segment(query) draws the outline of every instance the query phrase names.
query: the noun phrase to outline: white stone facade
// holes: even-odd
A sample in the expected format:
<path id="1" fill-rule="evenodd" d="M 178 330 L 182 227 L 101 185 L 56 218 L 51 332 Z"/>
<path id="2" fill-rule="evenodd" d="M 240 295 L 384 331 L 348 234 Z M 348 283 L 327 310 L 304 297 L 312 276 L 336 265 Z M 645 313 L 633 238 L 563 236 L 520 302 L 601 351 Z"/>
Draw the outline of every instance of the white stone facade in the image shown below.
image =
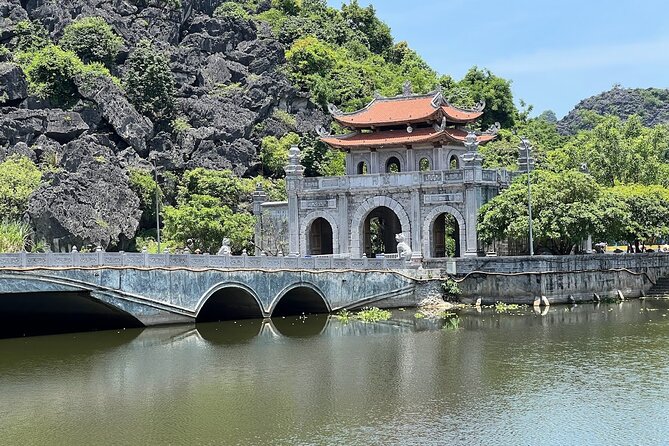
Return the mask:
<path id="1" fill-rule="evenodd" d="M 436 257 L 435 238 L 439 238 L 434 224 L 444 214 L 452 215 L 457 223 L 457 242 L 460 256 L 476 256 L 480 250 L 476 230 L 476 221 L 479 208 L 509 184 L 509 174 L 504 170 L 483 170 L 475 142 L 466 148 L 461 146 L 391 148 L 382 150 L 352 151 L 347 154 L 347 176 L 304 178 L 297 148 L 291 149 L 291 160 L 286 169 L 288 201 L 283 203 L 263 204 L 264 194 L 256 193 L 254 208 L 256 215 L 261 215 L 268 205 L 276 212 L 277 206 L 282 206 L 287 219 L 287 255 L 304 257 L 322 255 L 357 258 L 370 255 L 369 216 L 380 215 L 385 221 L 385 230 L 401 232 L 409 243 L 415 259 Z M 263 249 L 263 224 L 256 227 L 256 242 L 259 254 Z M 387 172 L 389 159 L 393 162 L 399 161 L 399 172 Z M 366 164 L 366 174 L 358 174 L 362 162 Z M 384 236 L 386 249 L 390 246 L 390 233 Z M 387 253 L 397 252 L 388 248 Z"/>

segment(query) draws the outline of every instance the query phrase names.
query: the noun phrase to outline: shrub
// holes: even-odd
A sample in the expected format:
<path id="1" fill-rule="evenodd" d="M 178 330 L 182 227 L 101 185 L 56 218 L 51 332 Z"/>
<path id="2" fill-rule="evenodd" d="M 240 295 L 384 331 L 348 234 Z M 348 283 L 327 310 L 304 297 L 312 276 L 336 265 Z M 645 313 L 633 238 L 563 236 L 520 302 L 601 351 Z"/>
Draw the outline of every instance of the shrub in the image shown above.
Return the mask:
<path id="1" fill-rule="evenodd" d="M 117 35 L 106 21 L 100 17 L 88 17 L 78 20 L 70 24 L 64 29 L 64 33 L 59 43 L 63 49 L 72 51 L 78 55 L 82 61 L 86 63 L 95 62 L 101 63 L 109 68 L 113 66 L 114 62 L 123 43 L 123 39 Z"/>
<path id="2" fill-rule="evenodd" d="M 36 165 L 28 157 L 17 155 L 12 155 L 0 164 L 0 213 L 3 219 L 16 220 L 20 220 L 27 209 L 28 201 L 31 195 L 37 188 L 41 182 L 42 174 Z"/>
<path id="3" fill-rule="evenodd" d="M 175 96 L 176 92 L 174 79 L 172 75 L 167 57 L 163 54 L 155 50 L 150 41 L 142 40 L 131 54 L 127 62 L 128 68 L 124 80 L 126 92 L 129 100 L 139 111 L 155 121 L 168 121 L 173 117 L 176 110 L 176 103 Z"/>
<path id="4" fill-rule="evenodd" d="M 14 43 L 14 48 L 16 52 L 35 51 L 42 49 L 50 44 L 50 39 L 47 31 L 40 23 L 27 20 L 19 21 L 15 28 L 16 37 Z"/>
<path id="5" fill-rule="evenodd" d="M 27 77 L 31 93 L 39 97 L 51 99 L 55 104 L 65 106 L 77 101 L 78 95 L 75 79 L 77 75 L 101 75 L 112 77 L 108 69 L 100 63 L 84 64 L 74 52 L 66 51 L 55 45 L 49 45 L 37 51 L 20 53 L 16 56 L 16 60 L 23 70 Z"/>
<path id="6" fill-rule="evenodd" d="M 233 2 L 225 2 L 218 6 L 214 12 L 214 17 L 232 18 L 236 19 L 245 20 L 249 18 L 249 14 L 242 6 L 237 3 Z"/>

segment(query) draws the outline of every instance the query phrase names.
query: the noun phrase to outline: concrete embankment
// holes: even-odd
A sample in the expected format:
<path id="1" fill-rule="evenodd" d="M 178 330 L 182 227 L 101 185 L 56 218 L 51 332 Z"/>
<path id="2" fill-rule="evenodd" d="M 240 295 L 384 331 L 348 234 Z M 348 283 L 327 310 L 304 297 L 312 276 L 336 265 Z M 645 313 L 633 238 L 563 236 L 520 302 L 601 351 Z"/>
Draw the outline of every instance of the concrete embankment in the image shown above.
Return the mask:
<path id="1" fill-rule="evenodd" d="M 428 267 L 436 268 L 455 277 L 461 291 L 460 302 L 471 304 L 480 299 L 482 304 L 491 304 L 499 301 L 507 303 L 532 304 L 538 300 L 543 303 L 571 303 L 613 298 L 637 298 L 645 294 L 656 282 L 658 278 L 669 276 L 669 255 L 660 253 L 615 255 L 611 254 L 568 256 L 492 257 L 470 258 L 428 262 Z"/>

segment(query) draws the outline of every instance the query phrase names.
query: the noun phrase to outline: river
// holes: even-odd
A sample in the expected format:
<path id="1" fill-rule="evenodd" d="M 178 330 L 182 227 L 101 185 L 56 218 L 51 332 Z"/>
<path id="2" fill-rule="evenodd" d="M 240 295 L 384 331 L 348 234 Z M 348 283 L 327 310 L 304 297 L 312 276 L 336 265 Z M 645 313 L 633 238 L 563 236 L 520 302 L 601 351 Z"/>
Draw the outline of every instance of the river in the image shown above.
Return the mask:
<path id="1" fill-rule="evenodd" d="M 0 445 L 313 445 L 428 445 L 432 444 L 593 445 L 666 444 L 669 434 L 669 301 L 647 300 L 615 304 L 555 306 L 542 315 L 529 308 L 504 312 L 468 309 L 448 318 L 416 318 L 413 311 L 395 311 L 391 321 L 377 323 L 343 322 L 331 317 L 284 318 L 270 322 L 244 321 L 136 330 L 124 330 L 0 340 Z"/>

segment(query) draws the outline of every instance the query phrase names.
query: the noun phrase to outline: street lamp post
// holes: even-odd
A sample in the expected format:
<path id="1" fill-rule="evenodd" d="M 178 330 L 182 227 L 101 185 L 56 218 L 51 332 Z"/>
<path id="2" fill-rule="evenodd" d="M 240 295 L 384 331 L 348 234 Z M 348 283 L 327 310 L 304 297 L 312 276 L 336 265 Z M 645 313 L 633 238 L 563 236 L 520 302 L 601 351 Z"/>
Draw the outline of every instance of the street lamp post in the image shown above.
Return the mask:
<path id="1" fill-rule="evenodd" d="M 534 166 L 534 161 L 531 156 L 532 147 L 526 138 L 521 138 L 521 144 L 519 148 L 520 154 L 520 159 L 519 163 L 522 171 L 524 166 L 524 169 L 527 174 L 528 196 L 529 244 L 529 252 L 530 256 L 534 256 L 533 241 L 533 219 L 532 214 L 531 191 L 531 172 Z"/>
<path id="2" fill-rule="evenodd" d="M 151 157 L 153 164 L 154 169 L 155 191 L 155 208 L 156 216 L 157 246 L 157 250 L 159 255 L 161 252 L 161 245 L 160 222 L 160 203 L 159 198 L 158 175 L 157 176 L 158 169 L 156 163 L 156 157 L 153 153 Z"/>

